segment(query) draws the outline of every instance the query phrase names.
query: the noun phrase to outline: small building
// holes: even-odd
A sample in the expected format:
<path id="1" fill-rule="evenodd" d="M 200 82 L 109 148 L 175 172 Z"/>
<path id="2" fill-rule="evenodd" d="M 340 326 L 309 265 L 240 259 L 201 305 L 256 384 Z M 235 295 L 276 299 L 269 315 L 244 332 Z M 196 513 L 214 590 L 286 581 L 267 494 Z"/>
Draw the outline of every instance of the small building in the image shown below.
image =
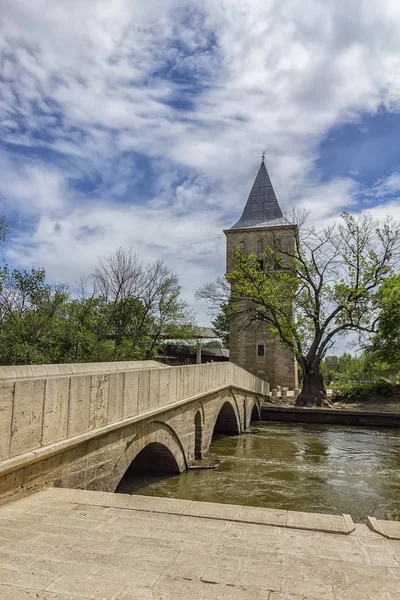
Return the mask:
<path id="1" fill-rule="evenodd" d="M 224 347 L 220 338 L 214 333 L 213 329 L 206 327 L 198 328 L 198 334 L 195 339 L 181 340 L 172 340 L 174 339 L 165 340 L 162 351 L 156 357 L 159 361 L 172 366 L 194 364 L 203 364 L 213 362 L 225 362 L 229 361 L 229 349 Z"/>

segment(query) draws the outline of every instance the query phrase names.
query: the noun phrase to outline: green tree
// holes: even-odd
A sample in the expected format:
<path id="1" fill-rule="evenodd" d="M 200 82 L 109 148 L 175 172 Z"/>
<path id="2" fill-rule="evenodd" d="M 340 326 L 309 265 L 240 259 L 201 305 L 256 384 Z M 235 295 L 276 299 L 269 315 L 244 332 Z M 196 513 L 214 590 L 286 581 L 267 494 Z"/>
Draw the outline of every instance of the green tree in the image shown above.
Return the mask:
<path id="1" fill-rule="evenodd" d="M 230 324 L 230 318 L 229 313 L 230 307 L 228 302 L 221 305 L 221 310 L 215 317 L 211 322 L 213 329 L 215 333 L 222 341 L 222 343 L 225 348 L 229 348 Z"/>
<path id="2" fill-rule="evenodd" d="M 161 261 L 144 267 L 133 254 L 119 249 L 115 255 L 104 261 L 99 275 L 94 277 L 94 289 L 88 294 L 88 284 L 81 285 L 78 297 L 72 298 L 67 286 L 47 283 L 44 269 L 20 270 L 10 270 L 6 265 L 0 270 L 0 364 L 27 364 L 131 360 L 146 359 L 156 355 L 165 338 L 193 334 L 194 328 L 193 317 L 180 297 L 180 288 L 177 277 Z"/>
<path id="3" fill-rule="evenodd" d="M 340 223 L 320 231 L 300 225 L 297 243 L 283 248 L 279 237 L 272 232 L 265 242 L 265 248 L 261 257 L 254 254 L 246 256 L 240 244 L 233 255 L 234 268 L 226 277 L 231 285 L 229 302 L 235 318 L 243 328 L 256 321 L 267 323 L 271 336 L 277 336 L 296 357 L 303 375 L 303 388 L 297 399 L 297 405 L 318 406 L 329 405 L 321 370 L 321 362 L 337 337 L 353 331 L 368 333 L 375 331 L 376 321 L 376 295 L 381 285 L 392 272 L 393 263 L 398 256 L 400 243 L 400 226 L 388 219 L 381 225 L 366 214 L 355 218 L 344 212 Z M 199 290 L 199 296 L 211 300 L 224 293 L 217 283 Z"/>
<path id="4" fill-rule="evenodd" d="M 181 290 L 177 276 L 161 260 L 145 266 L 131 249 L 118 248 L 110 257 L 102 259 L 100 266 L 93 275 L 95 293 L 107 303 L 106 321 L 108 326 L 110 338 L 115 342 L 115 356 L 117 360 L 154 357 L 166 338 L 187 337 L 193 334 L 194 318 L 187 305 L 180 297 Z"/>
<path id="5" fill-rule="evenodd" d="M 6 265 L 1 271 L 0 312 L 0 363 L 5 364 L 25 364 L 53 362 L 60 342 L 60 325 L 64 318 L 65 305 L 68 298 L 68 292 L 65 286 L 52 286 L 45 281 L 45 271 L 41 269 L 24 270 L 20 271 L 16 269 L 10 271 Z"/>
<path id="6" fill-rule="evenodd" d="M 400 274 L 396 274 L 385 281 L 381 287 L 377 296 L 377 302 L 379 310 L 379 318 L 377 332 L 367 350 L 370 361 L 381 361 L 391 367 L 393 372 L 400 372 Z"/>

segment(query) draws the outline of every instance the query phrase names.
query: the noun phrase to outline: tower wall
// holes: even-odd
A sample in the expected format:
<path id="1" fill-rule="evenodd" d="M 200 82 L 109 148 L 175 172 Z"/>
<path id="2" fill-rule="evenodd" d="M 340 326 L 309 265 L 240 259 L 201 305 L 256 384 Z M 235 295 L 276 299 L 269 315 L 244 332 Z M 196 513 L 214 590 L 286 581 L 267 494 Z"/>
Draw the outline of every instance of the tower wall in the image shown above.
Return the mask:
<path id="1" fill-rule="evenodd" d="M 230 339 L 230 361 L 261 378 L 269 382 L 272 388 L 279 385 L 294 389 L 298 386 L 297 365 L 294 355 L 285 347 L 279 339 L 271 337 L 268 332 L 267 325 L 261 321 L 242 327 L 239 321 L 235 319 L 231 322 Z M 259 254 L 266 246 L 273 235 L 278 238 L 282 249 L 288 249 L 294 247 L 296 236 L 297 226 L 289 225 L 280 227 L 236 230 L 229 230 L 225 231 L 227 238 L 227 270 L 228 274 L 234 267 L 233 256 L 234 251 L 240 244 L 244 244 L 245 255 L 253 254 Z M 264 355 L 259 355 L 259 346 L 264 346 Z"/>

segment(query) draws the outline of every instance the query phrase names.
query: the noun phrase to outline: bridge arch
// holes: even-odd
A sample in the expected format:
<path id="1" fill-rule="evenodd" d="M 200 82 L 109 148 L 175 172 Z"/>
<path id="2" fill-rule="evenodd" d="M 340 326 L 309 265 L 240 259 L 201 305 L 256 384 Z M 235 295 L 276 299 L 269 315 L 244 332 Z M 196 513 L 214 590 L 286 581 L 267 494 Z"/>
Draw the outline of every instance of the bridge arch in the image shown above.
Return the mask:
<path id="1" fill-rule="evenodd" d="M 252 406 L 250 405 L 251 416 L 250 417 L 250 423 L 255 420 L 257 421 L 261 420 L 261 411 L 260 404 L 258 398 L 255 398 L 253 402 Z"/>
<path id="2" fill-rule="evenodd" d="M 184 450 L 178 436 L 172 428 L 163 422 L 153 421 L 142 428 L 136 436 L 126 444 L 125 450 L 115 466 L 113 475 L 114 485 L 114 491 L 118 488 L 123 478 L 130 469 L 135 470 L 141 470 L 177 473 L 181 473 L 187 469 L 187 462 Z"/>
<path id="3" fill-rule="evenodd" d="M 197 410 L 196 412 L 194 421 L 195 433 L 194 456 L 195 460 L 199 460 L 202 459 L 203 426 L 203 422 L 202 417 L 200 410 Z"/>
<path id="4" fill-rule="evenodd" d="M 237 435 L 241 433 L 240 421 L 237 406 L 233 405 L 230 400 L 226 400 L 222 405 L 218 413 L 214 424 L 213 431 L 213 435 L 218 434 Z"/>

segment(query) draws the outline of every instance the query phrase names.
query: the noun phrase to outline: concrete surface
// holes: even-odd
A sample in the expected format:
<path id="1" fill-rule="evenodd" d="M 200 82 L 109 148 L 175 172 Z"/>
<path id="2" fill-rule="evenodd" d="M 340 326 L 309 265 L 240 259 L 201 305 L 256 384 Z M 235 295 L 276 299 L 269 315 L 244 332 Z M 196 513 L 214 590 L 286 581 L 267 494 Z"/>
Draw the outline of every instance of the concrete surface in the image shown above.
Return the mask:
<path id="1" fill-rule="evenodd" d="M 281 525 L 284 511 L 277 511 L 227 506 L 224 516 L 224 506 L 179 500 L 126 496 L 87 491 L 50 489 L 0 508 L 0 600 L 223 600 L 400 600 L 400 541 L 386 539 L 361 524 L 346 535 L 271 525 L 254 523 L 255 518 L 265 523 L 272 517 Z M 318 530 L 325 521 L 332 526 L 332 516 L 317 515 L 315 520 Z M 299 519 L 309 527 L 313 527 L 313 515 L 303 516 Z M 251 522 L 240 521 L 240 514 Z"/>

